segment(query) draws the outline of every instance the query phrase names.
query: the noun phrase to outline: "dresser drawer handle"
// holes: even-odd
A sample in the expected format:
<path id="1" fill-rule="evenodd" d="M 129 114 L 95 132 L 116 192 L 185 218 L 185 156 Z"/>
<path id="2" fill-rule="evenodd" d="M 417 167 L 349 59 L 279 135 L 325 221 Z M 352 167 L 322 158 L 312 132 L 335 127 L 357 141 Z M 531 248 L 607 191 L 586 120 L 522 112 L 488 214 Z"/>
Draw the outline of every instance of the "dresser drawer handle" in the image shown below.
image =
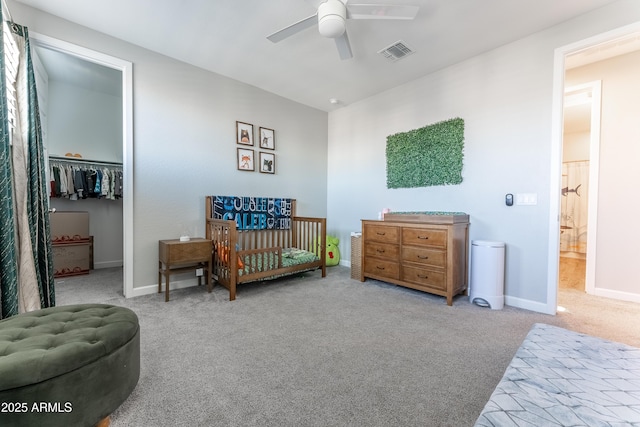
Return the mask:
<path id="1" fill-rule="evenodd" d="M 418 278 L 424 279 L 428 279 L 428 276 L 423 275 L 419 275 L 418 273 L 417 277 L 418 275 Z"/>
<path id="2" fill-rule="evenodd" d="M 377 249 L 375 250 L 379 253 L 383 253 L 386 251 L 383 249 Z"/>
<path id="3" fill-rule="evenodd" d="M 429 238 L 428 236 L 424 237 L 422 236 L 418 236 L 418 239 L 428 240 Z"/>
<path id="4" fill-rule="evenodd" d="M 420 259 L 425 259 L 425 260 L 429 258 L 428 256 L 424 256 L 418 255 L 417 257 Z"/>
<path id="5" fill-rule="evenodd" d="M 387 232 L 376 232 L 377 235 L 384 236 L 386 233 Z"/>
<path id="6" fill-rule="evenodd" d="M 377 269 L 381 270 L 385 270 L 385 268 L 384 267 L 376 266 Z"/>

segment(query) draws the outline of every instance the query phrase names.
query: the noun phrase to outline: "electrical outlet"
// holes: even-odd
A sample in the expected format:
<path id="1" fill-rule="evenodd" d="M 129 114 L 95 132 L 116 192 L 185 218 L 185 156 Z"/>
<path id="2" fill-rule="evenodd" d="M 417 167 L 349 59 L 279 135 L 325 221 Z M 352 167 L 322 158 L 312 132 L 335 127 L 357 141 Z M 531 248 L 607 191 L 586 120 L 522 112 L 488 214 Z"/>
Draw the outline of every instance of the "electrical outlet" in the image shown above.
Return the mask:
<path id="1" fill-rule="evenodd" d="M 204 272 L 203 268 L 200 268 L 196 269 L 195 273 L 197 277 L 199 277 L 203 276 Z"/>

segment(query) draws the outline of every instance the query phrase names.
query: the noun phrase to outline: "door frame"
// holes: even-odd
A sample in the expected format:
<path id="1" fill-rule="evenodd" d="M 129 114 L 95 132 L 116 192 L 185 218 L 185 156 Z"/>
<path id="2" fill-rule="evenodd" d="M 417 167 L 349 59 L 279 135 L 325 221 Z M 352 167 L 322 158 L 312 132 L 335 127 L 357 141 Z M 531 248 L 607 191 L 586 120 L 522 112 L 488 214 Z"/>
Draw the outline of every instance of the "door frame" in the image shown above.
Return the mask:
<path id="1" fill-rule="evenodd" d="M 589 149 L 589 172 L 588 205 L 587 243 L 586 262 L 585 292 L 592 295 L 595 291 L 595 275 L 597 244 L 597 224 L 599 184 L 599 167 L 601 112 L 601 96 L 602 80 L 598 80 L 565 88 L 564 91 L 565 97 L 580 94 L 586 94 L 590 99 L 590 126 Z"/>
<path id="2" fill-rule="evenodd" d="M 557 314 L 559 260 L 559 235 L 561 184 L 562 154 L 563 123 L 564 77 L 566 56 L 588 49 L 593 47 L 640 31 L 640 22 L 638 22 L 596 35 L 580 41 L 557 48 L 554 52 L 553 84 L 552 107 L 550 177 L 549 224 L 547 284 L 547 301 L 545 312 L 549 314 Z M 592 273 L 595 282 L 595 264 Z"/>
<path id="3" fill-rule="evenodd" d="M 122 72 L 122 126 L 123 183 L 123 293 L 126 298 L 133 296 L 134 269 L 133 254 L 133 202 L 134 198 L 133 173 L 133 63 L 64 41 L 34 32 L 29 32 L 30 38 L 32 43 L 38 46 L 66 54 Z"/>

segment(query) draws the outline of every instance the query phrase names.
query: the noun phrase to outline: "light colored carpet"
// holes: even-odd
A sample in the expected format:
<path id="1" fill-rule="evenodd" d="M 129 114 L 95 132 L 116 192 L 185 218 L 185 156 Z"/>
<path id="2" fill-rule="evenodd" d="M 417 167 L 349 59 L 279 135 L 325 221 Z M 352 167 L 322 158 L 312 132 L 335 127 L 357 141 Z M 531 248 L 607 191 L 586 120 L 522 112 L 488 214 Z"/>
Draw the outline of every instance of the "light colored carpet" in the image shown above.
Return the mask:
<path id="1" fill-rule="evenodd" d="M 318 271 L 262 284 L 241 285 L 236 302 L 228 302 L 228 292 L 218 285 L 210 295 L 203 286 L 174 291 L 168 304 L 160 293 L 129 299 L 122 298 L 121 269 L 96 270 L 89 275 L 65 280 L 56 287 L 58 305 L 97 301 L 129 307 L 139 315 L 141 327 L 141 378 L 135 391 L 112 416 L 113 427 L 146 425 L 169 426 L 470 426 L 474 423 L 515 352 L 534 323 L 547 323 L 638 346 L 640 314 L 637 303 L 595 302 L 587 295 L 560 294 L 560 303 L 569 306 L 569 311 L 553 317 L 507 306 L 501 311 L 471 305 L 465 296 L 458 296 L 450 308 L 443 298 L 371 280 L 362 283 L 350 278 L 348 267 L 332 267 L 323 280 Z M 586 310 L 572 308 L 570 303 L 583 301 Z"/>

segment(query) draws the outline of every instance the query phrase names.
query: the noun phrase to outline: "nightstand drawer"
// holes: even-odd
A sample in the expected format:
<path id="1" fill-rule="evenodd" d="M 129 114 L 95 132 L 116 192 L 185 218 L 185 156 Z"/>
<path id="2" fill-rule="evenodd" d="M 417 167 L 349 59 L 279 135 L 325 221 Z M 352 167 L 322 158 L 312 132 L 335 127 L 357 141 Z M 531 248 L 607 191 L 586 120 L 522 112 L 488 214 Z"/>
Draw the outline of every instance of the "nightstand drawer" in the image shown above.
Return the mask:
<path id="1" fill-rule="evenodd" d="M 399 231 L 398 227 L 387 226 L 381 225 L 373 225 L 365 224 L 363 232 L 365 241 L 373 241 L 386 243 L 397 244 L 399 240 Z"/>
<path id="2" fill-rule="evenodd" d="M 383 258 L 390 261 L 397 261 L 399 258 L 399 245 L 374 242 L 367 242 L 365 245 L 364 252 L 365 256 L 370 257 L 374 257 Z"/>
<path id="3" fill-rule="evenodd" d="M 159 260 L 167 264 L 176 265 L 184 263 L 191 263 L 207 261 L 212 257 L 212 244 L 211 240 L 199 239 L 193 239 L 189 241 L 183 242 L 175 240 L 166 240 L 160 241 L 159 248 Z"/>
<path id="4" fill-rule="evenodd" d="M 443 272 L 436 271 L 423 268 L 418 268 L 403 266 L 402 275 L 401 280 L 412 283 L 414 284 L 445 291 L 446 290 L 445 273 Z"/>
<path id="5" fill-rule="evenodd" d="M 399 279 L 399 264 L 396 262 L 386 261 L 374 258 L 365 258 L 365 263 L 364 270 L 366 274 L 394 279 Z"/>
<path id="6" fill-rule="evenodd" d="M 412 228 L 404 227 L 402 230 L 402 239 L 403 245 L 416 245 L 446 248 L 447 238 L 447 230 Z"/>
<path id="7" fill-rule="evenodd" d="M 404 261 L 437 267 L 444 268 L 446 265 L 446 251 L 442 250 L 419 247 L 415 247 L 403 246 L 401 251 L 402 255 L 402 260 Z"/>

